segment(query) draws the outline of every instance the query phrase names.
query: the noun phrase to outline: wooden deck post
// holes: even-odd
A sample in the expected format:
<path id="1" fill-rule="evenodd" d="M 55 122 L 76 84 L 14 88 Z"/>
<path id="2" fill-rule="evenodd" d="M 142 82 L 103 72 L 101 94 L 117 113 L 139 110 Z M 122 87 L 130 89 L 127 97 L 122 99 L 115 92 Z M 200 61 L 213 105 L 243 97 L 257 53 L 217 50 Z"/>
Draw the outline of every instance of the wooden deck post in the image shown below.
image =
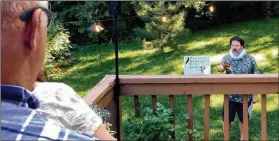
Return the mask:
<path id="1" fill-rule="evenodd" d="M 192 95 L 187 95 L 187 109 L 189 117 L 188 122 L 188 128 L 191 130 L 193 130 L 193 112 L 192 99 Z M 193 141 L 193 137 L 190 133 L 188 136 L 188 140 L 191 141 Z"/>
<path id="2" fill-rule="evenodd" d="M 224 97 L 224 132 L 223 130 L 224 134 L 224 140 L 229 140 L 229 129 L 230 125 L 229 120 L 229 101 L 228 94 L 225 94 Z"/>
<path id="3" fill-rule="evenodd" d="M 174 124 L 174 128 L 175 126 L 175 99 L 174 95 L 170 95 L 169 98 L 169 102 L 172 112 L 171 116 L 172 115 L 171 123 Z M 175 128 L 173 132 L 171 132 L 171 134 L 172 138 L 175 139 Z"/>
<path id="4" fill-rule="evenodd" d="M 206 94 L 205 96 L 205 100 L 204 115 L 204 139 L 205 141 L 209 141 L 209 129 L 210 121 L 209 123 L 210 114 L 209 109 L 210 111 L 210 95 Z"/>
<path id="5" fill-rule="evenodd" d="M 134 96 L 134 103 L 135 115 L 136 117 L 140 117 L 140 103 L 139 96 L 135 95 L 137 96 Z"/>
<path id="6" fill-rule="evenodd" d="M 267 140 L 266 127 L 267 122 L 266 121 L 266 94 L 262 94 L 261 97 L 261 140 Z"/>
<path id="7" fill-rule="evenodd" d="M 249 134 L 248 121 L 249 123 L 248 118 L 248 95 L 243 95 L 243 126 L 242 131 L 243 129 L 242 133 L 243 131 L 243 140 L 249 140 Z"/>

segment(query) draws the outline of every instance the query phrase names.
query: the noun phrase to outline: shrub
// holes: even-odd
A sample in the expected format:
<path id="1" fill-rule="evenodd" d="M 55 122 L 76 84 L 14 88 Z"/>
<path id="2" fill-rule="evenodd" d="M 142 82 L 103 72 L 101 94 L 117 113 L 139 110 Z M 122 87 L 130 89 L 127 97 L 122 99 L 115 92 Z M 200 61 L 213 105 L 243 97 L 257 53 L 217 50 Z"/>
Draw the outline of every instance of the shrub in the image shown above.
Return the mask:
<path id="1" fill-rule="evenodd" d="M 145 39 L 143 40 L 142 41 L 142 48 L 146 50 L 151 49 L 155 48 L 153 47 L 153 43 L 149 41 L 146 41 Z"/>
<path id="2" fill-rule="evenodd" d="M 53 25 L 53 26 L 48 32 L 48 40 L 47 45 L 46 58 L 45 62 L 46 64 L 46 68 L 48 68 L 52 67 L 54 62 L 58 62 L 70 56 L 70 49 L 72 48 L 70 44 L 69 37 L 69 32 L 59 23 L 57 23 Z"/>
<path id="3" fill-rule="evenodd" d="M 105 109 L 98 108 L 96 105 L 90 105 L 91 109 L 96 112 L 96 114 L 102 118 L 103 122 L 103 123 L 106 127 L 106 128 L 112 136 L 113 135 L 116 133 L 116 132 L 112 130 L 111 129 L 112 126 L 109 122 L 111 113 L 110 115 L 110 112 Z"/>
<path id="4" fill-rule="evenodd" d="M 175 129 L 180 130 L 185 130 L 185 128 L 181 129 L 182 127 L 179 125 L 175 125 L 175 126 L 171 123 L 170 122 L 172 118 L 173 118 L 171 109 L 165 107 L 161 104 L 160 103 L 156 103 L 156 113 L 154 116 L 152 108 L 148 107 L 145 107 L 141 108 L 142 113 L 140 117 L 135 117 L 135 116 L 128 119 L 124 122 L 124 140 L 133 140 L 140 141 L 145 140 L 143 141 L 150 140 L 172 140 L 172 139 L 169 133 L 175 130 Z M 198 131 L 186 128 L 186 133 L 191 134 L 196 138 L 200 135 Z M 189 119 L 188 115 L 185 115 L 185 119 Z"/>
<path id="5" fill-rule="evenodd" d="M 142 117 L 133 117 L 129 119 L 127 119 L 124 123 L 124 134 L 125 140 L 134 140 L 138 141 L 145 140 L 168 140 L 172 139 L 168 132 L 174 131 L 174 125 L 169 122 L 172 118 L 171 113 L 172 113 L 171 109 L 165 107 L 159 103 L 157 103 L 156 106 L 156 113 L 158 114 L 154 115 L 152 112 L 152 109 L 148 107 L 142 108 Z"/>

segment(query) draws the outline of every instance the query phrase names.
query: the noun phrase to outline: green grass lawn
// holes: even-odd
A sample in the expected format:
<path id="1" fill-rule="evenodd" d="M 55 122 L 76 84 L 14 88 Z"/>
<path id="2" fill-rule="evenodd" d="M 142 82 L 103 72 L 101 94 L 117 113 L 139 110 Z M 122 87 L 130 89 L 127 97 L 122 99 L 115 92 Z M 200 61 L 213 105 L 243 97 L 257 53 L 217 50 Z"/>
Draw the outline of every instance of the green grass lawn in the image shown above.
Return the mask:
<path id="1" fill-rule="evenodd" d="M 183 75 L 183 56 L 190 55 L 206 55 L 212 57 L 212 74 L 219 74 L 216 70 L 218 63 L 223 55 L 228 53 L 229 48 L 229 39 L 233 36 L 237 35 L 243 37 L 246 43 L 248 53 L 256 56 L 259 69 L 263 74 L 278 74 L 278 50 L 279 38 L 278 34 L 279 18 L 273 18 L 266 21 L 262 20 L 255 20 L 225 25 L 211 29 L 194 32 L 190 37 L 182 36 L 177 38 L 176 41 L 180 46 L 182 50 L 176 51 L 166 48 L 164 53 L 160 53 L 156 49 L 150 50 L 143 50 L 139 41 L 127 43 L 120 43 L 119 48 L 119 68 L 120 74 L 132 74 L 141 75 L 146 74 L 155 75 L 159 74 L 170 75 Z M 55 69 L 55 73 L 50 75 L 53 81 L 63 82 L 73 87 L 79 95 L 83 96 L 87 94 L 93 86 L 99 82 L 105 75 L 114 74 L 114 50 L 112 44 L 101 45 L 102 51 L 102 67 L 100 64 L 98 49 L 98 45 L 94 45 L 85 47 L 78 47 L 73 54 L 72 58 L 75 62 L 72 67 L 61 69 Z M 223 95 L 213 95 L 210 99 L 211 104 L 210 113 L 210 138 L 213 140 L 223 140 L 222 129 L 222 123 L 221 112 L 223 100 Z M 279 140 L 279 112 L 278 103 L 279 99 L 278 95 L 269 95 L 267 98 L 267 114 L 268 140 Z M 201 133 L 199 140 L 203 140 L 203 110 L 204 100 L 202 95 L 193 97 L 194 110 L 194 127 Z M 254 111 L 249 123 L 249 134 L 251 140 L 260 140 L 261 107 L 258 103 L 254 105 Z M 186 128 L 187 123 L 185 117 L 187 105 L 185 96 L 175 96 L 176 103 L 175 107 L 176 123 Z M 133 97 L 123 97 L 123 120 L 125 120 L 130 116 L 134 115 L 133 101 Z M 234 124 L 233 122 L 230 139 L 233 140 L 239 140 L 238 119 Z M 143 95 L 140 99 L 143 106 L 151 105 L 151 97 Z M 185 140 L 187 136 L 181 127 L 177 132 L 177 139 Z M 158 102 L 168 106 L 168 97 L 163 96 L 159 96 Z"/>

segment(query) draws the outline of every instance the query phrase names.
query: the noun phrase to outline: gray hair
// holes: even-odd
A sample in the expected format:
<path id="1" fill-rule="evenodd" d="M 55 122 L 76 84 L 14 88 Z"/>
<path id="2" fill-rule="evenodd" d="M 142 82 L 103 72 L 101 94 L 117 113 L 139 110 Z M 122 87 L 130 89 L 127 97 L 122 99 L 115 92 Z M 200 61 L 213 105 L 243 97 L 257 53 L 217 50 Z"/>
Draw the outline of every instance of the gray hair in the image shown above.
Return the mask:
<path id="1" fill-rule="evenodd" d="M 2 7 L 1 10 L 1 28 L 3 28 L 3 26 L 8 26 L 12 27 L 13 32 L 15 29 L 15 32 L 18 28 L 23 26 L 23 22 L 19 20 L 19 15 L 24 11 L 29 9 L 33 7 L 42 6 L 40 7 L 48 8 L 48 1 L 3 1 L 5 2 L 1 2 Z"/>

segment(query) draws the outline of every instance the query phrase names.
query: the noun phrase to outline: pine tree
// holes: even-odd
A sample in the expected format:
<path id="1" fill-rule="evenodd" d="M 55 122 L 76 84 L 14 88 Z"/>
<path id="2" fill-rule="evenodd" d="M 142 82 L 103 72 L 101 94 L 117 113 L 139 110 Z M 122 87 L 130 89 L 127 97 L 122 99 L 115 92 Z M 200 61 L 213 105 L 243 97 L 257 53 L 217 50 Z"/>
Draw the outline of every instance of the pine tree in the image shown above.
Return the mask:
<path id="1" fill-rule="evenodd" d="M 178 2 L 164 1 L 139 1 L 135 3 L 135 10 L 138 16 L 146 23 L 145 26 L 145 31 L 152 35 L 155 39 L 151 41 L 153 45 L 153 47 L 160 48 L 161 51 L 163 51 L 164 46 L 168 45 L 173 48 L 177 47 L 173 41 L 173 39 L 184 31 L 184 19 L 186 15 L 186 9 L 189 7 L 193 7 L 198 10 L 202 8 L 204 6 L 204 2 L 179 1 Z"/>

